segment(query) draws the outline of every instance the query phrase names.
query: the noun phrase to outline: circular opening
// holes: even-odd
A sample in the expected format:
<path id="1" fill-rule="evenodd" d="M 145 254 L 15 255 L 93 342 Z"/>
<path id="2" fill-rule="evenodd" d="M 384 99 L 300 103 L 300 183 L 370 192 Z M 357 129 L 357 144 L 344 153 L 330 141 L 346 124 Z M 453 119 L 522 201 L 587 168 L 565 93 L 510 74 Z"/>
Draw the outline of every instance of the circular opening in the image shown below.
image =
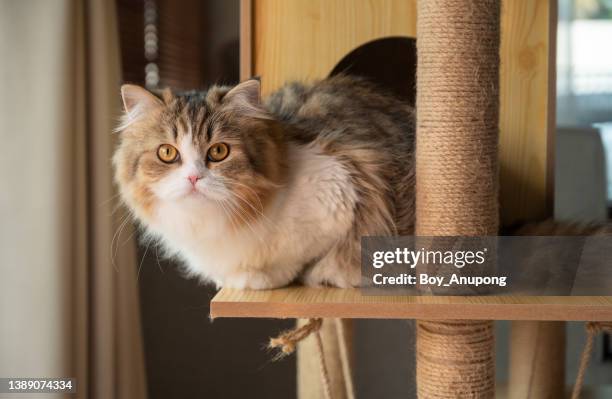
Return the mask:
<path id="1" fill-rule="evenodd" d="M 408 37 L 389 37 L 371 41 L 358 47 L 342 58 L 329 75 L 345 74 L 363 77 L 373 82 L 414 106 L 416 95 L 416 39 Z"/>

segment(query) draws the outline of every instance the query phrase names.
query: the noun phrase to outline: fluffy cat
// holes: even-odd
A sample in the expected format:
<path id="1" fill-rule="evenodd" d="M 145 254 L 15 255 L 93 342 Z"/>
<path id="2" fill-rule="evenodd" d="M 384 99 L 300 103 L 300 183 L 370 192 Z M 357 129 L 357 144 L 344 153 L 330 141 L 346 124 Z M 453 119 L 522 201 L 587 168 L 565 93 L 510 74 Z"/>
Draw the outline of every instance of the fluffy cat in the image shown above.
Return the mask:
<path id="1" fill-rule="evenodd" d="M 311 85 L 295 83 L 285 86 L 262 101 L 259 80 L 249 80 L 232 87 L 214 86 L 207 91 L 174 94 L 167 90 L 158 96 L 138 86 L 124 85 L 121 90 L 125 109 L 124 120 L 118 129 L 120 142 L 114 156 L 115 176 L 124 202 L 149 235 L 158 240 L 168 255 L 181 258 L 189 273 L 217 285 L 238 288 L 265 289 L 284 286 L 298 279 L 310 286 L 328 285 L 350 287 L 360 285 L 360 238 L 366 235 L 412 234 L 414 219 L 414 112 L 412 108 L 361 79 L 345 76 L 336 76 Z"/>

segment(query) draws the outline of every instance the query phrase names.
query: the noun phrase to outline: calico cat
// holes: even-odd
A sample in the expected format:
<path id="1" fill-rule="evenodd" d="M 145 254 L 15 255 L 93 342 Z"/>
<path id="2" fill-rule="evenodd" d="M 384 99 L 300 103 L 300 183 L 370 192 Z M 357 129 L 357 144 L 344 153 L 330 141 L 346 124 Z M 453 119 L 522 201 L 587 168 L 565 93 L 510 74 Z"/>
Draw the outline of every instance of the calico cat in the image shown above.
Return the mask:
<path id="1" fill-rule="evenodd" d="M 120 142 L 114 156 L 115 176 L 123 201 L 152 238 L 156 238 L 168 255 L 181 259 L 189 273 L 220 287 L 266 289 L 284 286 L 296 280 L 312 286 L 329 285 L 347 288 L 360 285 L 360 238 L 367 235 L 412 234 L 414 221 L 414 142 L 415 120 L 413 108 L 362 79 L 346 76 L 335 76 L 310 85 L 294 83 L 285 86 L 262 101 L 260 94 L 260 82 L 253 78 L 234 87 L 214 86 L 207 91 L 175 94 L 167 90 L 157 95 L 135 85 L 124 85 L 121 90 L 125 113 L 119 132 Z"/>

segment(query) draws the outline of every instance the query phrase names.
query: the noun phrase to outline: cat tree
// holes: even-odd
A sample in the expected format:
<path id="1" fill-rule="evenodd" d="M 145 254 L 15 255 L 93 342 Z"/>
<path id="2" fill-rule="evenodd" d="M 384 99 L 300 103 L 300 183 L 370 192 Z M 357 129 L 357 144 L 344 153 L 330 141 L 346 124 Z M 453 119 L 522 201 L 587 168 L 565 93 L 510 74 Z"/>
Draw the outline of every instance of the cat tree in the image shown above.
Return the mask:
<path id="1" fill-rule="evenodd" d="M 554 88 L 556 8 L 555 0 L 514 0 L 505 2 L 499 14 L 499 0 L 426 0 L 378 0 L 361 3 L 350 0 L 242 0 L 241 78 L 261 75 L 264 92 L 269 92 L 287 80 L 324 78 L 345 54 L 368 41 L 389 36 L 418 36 L 417 144 L 417 234 L 495 234 L 497 230 L 497 165 L 499 160 L 499 189 L 502 223 L 541 218 L 550 215 L 552 196 L 552 160 L 554 117 Z M 428 320 L 417 322 L 417 381 L 419 397 L 494 396 L 494 365 L 492 320 L 512 320 L 510 398 L 562 397 L 564 361 L 564 320 L 612 320 L 612 299 L 608 297 L 364 297 L 356 290 L 292 287 L 269 291 L 221 290 L 211 303 L 211 317 L 324 318 L 322 334 L 333 396 L 339 398 L 348 396 L 340 361 L 342 337 L 350 336 L 350 318 L 388 318 Z M 314 343 L 304 343 L 298 357 L 299 398 L 321 397 L 322 390 L 314 366 Z M 481 183 L 475 195 L 453 202 L 445 195 L 462 196 L 471 176 L 464 173 L 453 176 L 453 183 L 441 178 L 441 171 L 462 170 L 460 159 L 475 159 L 473 172 Z M 440 359 L 464 358 L 468 353 L 475 360 L 471 366 L 459 367 Z M 450 146 L 461 150 L 444 156 L 440 153 Z M 335 323 L 332 318 L 343 318 L 342 324 Z M 442 196 L 438 187 L 448 188 Z"/>

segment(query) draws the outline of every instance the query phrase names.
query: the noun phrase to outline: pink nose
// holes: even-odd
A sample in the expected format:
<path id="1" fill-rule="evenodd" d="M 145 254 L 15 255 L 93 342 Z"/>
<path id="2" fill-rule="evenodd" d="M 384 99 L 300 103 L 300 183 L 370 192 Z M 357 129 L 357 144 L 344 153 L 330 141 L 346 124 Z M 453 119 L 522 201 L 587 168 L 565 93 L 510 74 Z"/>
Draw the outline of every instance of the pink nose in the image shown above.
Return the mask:
<path id="1" fill-rule="evenodd" d="M 189 177 L 188 175 L 188 180 L 190 181 L 192 185 L 195 185 L 196 183 L 200 178 L 199 176 L 195 175 L 190 175 Z"/>

